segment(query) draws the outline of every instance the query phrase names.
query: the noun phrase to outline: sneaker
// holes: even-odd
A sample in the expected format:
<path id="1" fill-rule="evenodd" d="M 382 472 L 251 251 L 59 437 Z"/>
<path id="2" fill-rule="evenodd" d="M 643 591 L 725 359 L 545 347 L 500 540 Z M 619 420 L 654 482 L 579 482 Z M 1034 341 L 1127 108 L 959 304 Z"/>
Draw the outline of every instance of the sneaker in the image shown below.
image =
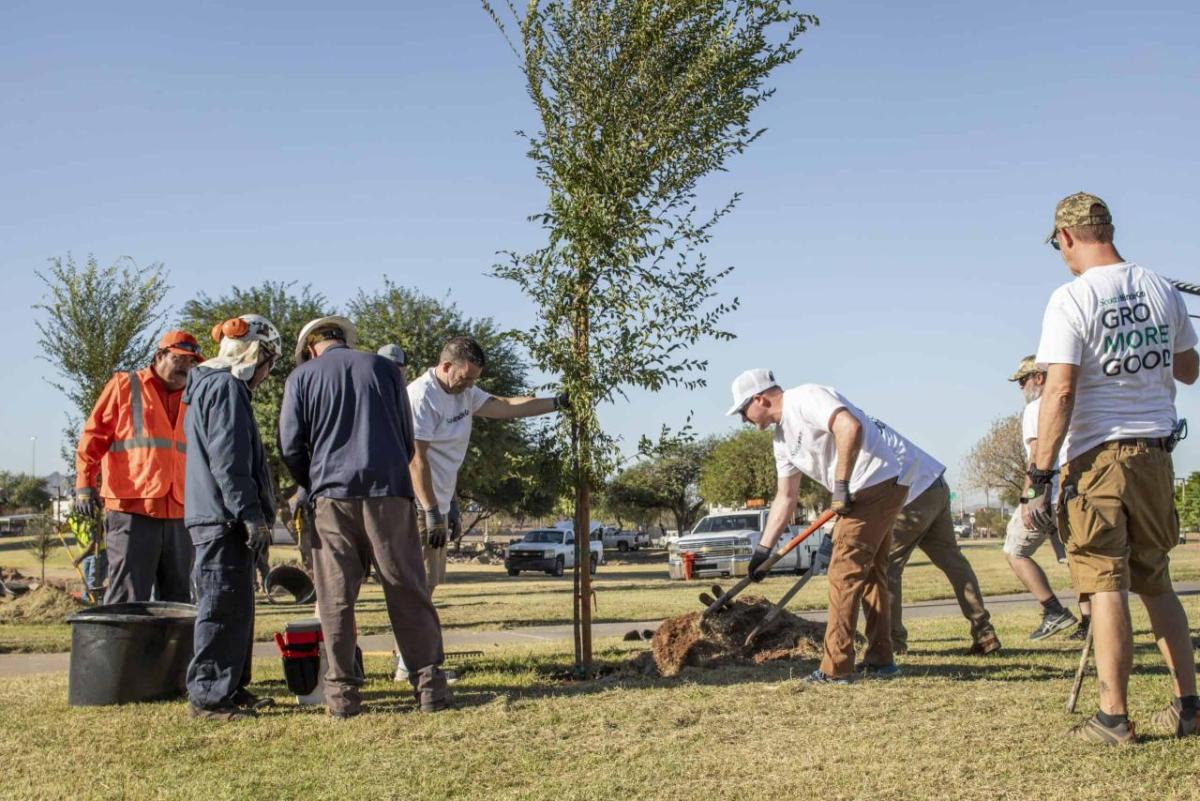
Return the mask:
<path id="1" fill-rule="evenodd" d="M 1154 714 L 1151 719 L 1151 723 L 1155 730 L 1180 738 L 1197 733 L 1200 729 L 1200 710 L 1190 716 L 1183 716 L 1177 700 L 1168 704 L 1166 708 Z"/>
<path id="2" fill-rule="evenodd" d="M 817 669 L 803 679 L 804 683 L 815 684 L 850 684 L 852 681 L 852 677 L 836 677 L 830 676 L 819 669 Z"/>
<path id="3" fill-rule="evenodd" d="M 227 721 L 235 721 L 256 718 L 258 714 L 252 709 L 240 708 L 231 704 L 215 707 L 202 707 L 189 702 L 189 713 L 192 718 L 197 719 Z"/>
<path id="4" fill-rule="evenodd" d="M 1078 621 L 1069 610 L 1064 609 L 1061 613 L 1046 613 L 1043 617 L 1041 624 L 1029 635 L 1029 640 L 1038 641 L 1049 637 L 1069 627 Z"/>
<path id="5" fill-rule="evenodd" d="M 994 631 L 983 636 L 973 643 L 968 652 L 971 655 L 985 656 L 997 652 L 1002 648 L 1001 643 Z"/>
<path id="6" fill-rule="evenodd" d="M 1088 632 L 1088 625 L 1082 623 L 1065 639 L 1082 642 L 1086 640 Z"/>
<path id="7" fill-rule="evenodd" d="M 235 706 L 254 710 L 258 710 L 276 706 L 273 698 L 260 696 L 252 693 L 243 688 L 238 690 L 233 696 L 231 700 Z"/>
<path id="8" fill-rule="evenodd" d="M 1068 729 L 1067 736 L 1074 739 L 1093 744 L 1112 745 L 1133 745 L 1136 741 L 1136 735 L 1133 723 L 1129 721 L 1114 727 L 1105 726 L 1097 717 L 1093 716 Z"/>
<path id="9" fill-rule="evenodd" d="M 861 662 L 855 665 L 855 672 L 867 678 L 888 679 L 894 678 L 899 676 L 901 672 L 900 668 L 894 662 L 881 666 L 871 665 L 864 662 Z"/>

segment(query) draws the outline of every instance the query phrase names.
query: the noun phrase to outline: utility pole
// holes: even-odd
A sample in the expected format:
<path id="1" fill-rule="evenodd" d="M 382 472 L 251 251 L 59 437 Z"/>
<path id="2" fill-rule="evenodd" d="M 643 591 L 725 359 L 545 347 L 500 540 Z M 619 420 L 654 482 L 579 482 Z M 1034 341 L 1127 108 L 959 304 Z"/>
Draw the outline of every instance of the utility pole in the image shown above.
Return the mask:
<path id="1" fill-rule="evenodd" d="M 36 477 L 36 436 L 31 436 L 31 476 Z"/>

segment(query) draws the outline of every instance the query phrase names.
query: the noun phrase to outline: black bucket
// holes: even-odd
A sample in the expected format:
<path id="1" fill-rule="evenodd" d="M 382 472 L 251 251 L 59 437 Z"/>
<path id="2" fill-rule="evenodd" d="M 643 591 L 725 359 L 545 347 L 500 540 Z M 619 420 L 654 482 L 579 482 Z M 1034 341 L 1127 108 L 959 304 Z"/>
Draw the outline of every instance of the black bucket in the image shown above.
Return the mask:
<path id="1" fill-rule="evenodd" d="M 189 604 L 158 602 L 134 602 L 98 606 L 75 613 L 66 619 L 72 626 L 72 643 L 70 657 L 68 703 L 72 706 L 106 705 L 178 699 L 186 694 L 186 673 L 194 651 L 193 635 L 197 608 Z"/>
<path id="2" fill-rule="evenodd" d="M 279 565 L 269 571 L 265 583 L 265 591 L 269 602 L 273 604 L 287 602 L 283 598 L 289 594 L 293 597 L 290 603 L 301 604 L 312 603 L 315 599 L 315 587 L 310 577 L 301 569 L 293 565 Z"/>

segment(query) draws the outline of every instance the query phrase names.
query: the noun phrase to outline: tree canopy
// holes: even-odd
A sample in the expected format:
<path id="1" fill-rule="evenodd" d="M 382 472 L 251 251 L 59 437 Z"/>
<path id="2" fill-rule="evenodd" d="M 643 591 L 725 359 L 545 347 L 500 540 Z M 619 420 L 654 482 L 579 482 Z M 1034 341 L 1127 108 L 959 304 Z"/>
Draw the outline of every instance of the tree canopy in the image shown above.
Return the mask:
<path id="1" fill-rule="evenodd" d="M 966 485 L 979 489 L 997 489 L 1003 502 L 1013 506 L 1017 503 L 1023 490 L 1028 465 L 1022 439 L 1021 414 L 1015 414 L 995 420 L 987 434 L 977 442 L 964 461 L 964 477 Z"/>

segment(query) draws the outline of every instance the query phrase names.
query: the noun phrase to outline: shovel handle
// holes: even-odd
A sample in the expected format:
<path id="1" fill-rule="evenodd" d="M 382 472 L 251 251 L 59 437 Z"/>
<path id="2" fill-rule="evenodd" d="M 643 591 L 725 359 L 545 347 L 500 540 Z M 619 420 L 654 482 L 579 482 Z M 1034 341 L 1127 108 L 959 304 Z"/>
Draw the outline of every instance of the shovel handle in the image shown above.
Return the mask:
<path id="1" fill-rule="evenodd" d="M 778 551 L 772 554 L 759 568 L 759 572 L 766 573 L 787 554 L 834 517 L 835 512 L 831 509 L 826 511 L 803 532 Z M 707 616 L 719 610 L 749 585 L 754 578 L 749 574 L 718 599 L 702 613 L 702 618 Z"/>
<path id="2" fill-rule="evenodd" d="M 1075 676 L 1073 685 L 1066 704 L 1066 709 L 1068 713 L 1074 713 L 1086 670 L 1093 642 L 1093 629 L 1089 626 L 1079 664 Z"/>

